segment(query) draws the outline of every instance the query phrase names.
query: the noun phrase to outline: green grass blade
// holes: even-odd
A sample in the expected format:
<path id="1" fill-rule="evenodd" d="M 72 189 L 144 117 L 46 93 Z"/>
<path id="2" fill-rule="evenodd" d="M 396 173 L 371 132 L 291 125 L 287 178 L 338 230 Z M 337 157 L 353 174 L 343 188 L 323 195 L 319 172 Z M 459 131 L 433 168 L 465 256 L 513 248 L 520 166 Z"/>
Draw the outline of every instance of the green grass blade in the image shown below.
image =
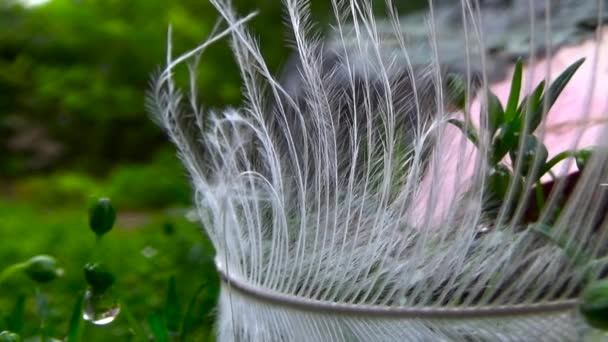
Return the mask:
<path id="1" fill-rule="evenodd" d="M 197 320 L 197 318 L 194 314 L 194 308 L 199 297 L 203 290 L 209 285 L 205 282 L 199 286 L 192 297 L 190 301 L 183 320 L 182 329 L 180 336 L 182 341 L 186 341 L 186 337 Z"/>
<path id="2" fill-rule="evenodd" d="M 500 101 L 496 95 L 491 92 L 488 92 L 488 98 L 487 96 L 488 104 L 488 112 L 487 127 L 490 133 L 490 137 L 493 137 L 496 131 L 499 126 L 506 122 L 511 122 L 505 120 L 505 113 L 502 105 Z"/>
<path id="3" fill-rule="evenodd" d="M 575 157 L 577 152 L 575 151 L 563 151 L 555 156 L 544 164 L 540 170 L 539 173 L 539 177 L 543 176 L 546 173 L 554 167 L 560 162 L 570 157 Z"/>
<path id="4" fill-rule="evenodd" d="M 148 317 L 148 323 L 155 342 L 169 342 L 169 336 L 165 325 L 162 319 L 162 315 L 157 312 Z"/>
<path id="5" fill-rule="evenodd" d="M 530 131 L 533 132 L 538 126 L 542 120 L 543 116 L 543 113 L 548 112 L 555 102 L 565 87 L 569 82 L 574 74 L 584 62 L 584 57 L 570 66 L 563 72 L 558 77 L 550 86 L 540 102 L 541 104 L 533 114 L 533 115 L 530 119 Z"/>
<path id="6" fill-rule="evenodd" d="M 24 322 L 25 308 L 25 300 L 26 298 L 24 294 L 20 294 L 18 297 L 14 307 L 10 314 L 6 319 L 7 329 L 15 333 L 21 334 Z"/>
<path id="7" fill-rule="evenodd" d="M 67 339 L 68 342 L 79 342 L 81 339 L 83 328 L 83 321 L 82 316 L 84 297 L 84 293 L 79 293 L 73 309 L 68 332 Z"/>
<path id="8" fill-rule="evenodd" d="M 171 332 L 177 333 L 180 329 L 181 317 L 181 309 L 177 292 L 175 276 L 173 276 L 169 279 L 169 283 L 167 297 L 167 303 L 165 309 L 165 316 L 167 324 L 167 329 Z"/>
<path id="9" fill-rule="evenodd" d="M 125 301 L 121 299 L 121 309 L 122 313 L 132 329 L 133 329 L 135 335 L 134 338 L 135 341 L 144 342 L 149 342 L 148 334 L 147 334 L 131 312 L 128 307 Z"/>

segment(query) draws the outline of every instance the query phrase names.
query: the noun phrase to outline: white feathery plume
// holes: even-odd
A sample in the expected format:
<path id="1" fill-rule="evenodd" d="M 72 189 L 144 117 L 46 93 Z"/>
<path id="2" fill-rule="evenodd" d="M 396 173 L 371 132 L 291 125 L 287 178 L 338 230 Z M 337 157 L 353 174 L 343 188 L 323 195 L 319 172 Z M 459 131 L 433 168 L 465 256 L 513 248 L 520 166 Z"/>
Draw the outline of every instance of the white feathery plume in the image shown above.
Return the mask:
<path id="1" fill-rule="evenodd" d="M 386 18 L 375 17 L 370 0 L 332 0 L 334 15 L 333 30 L 324 40 L 316 33 L 306 0 L 283 0 L 295 50 L 290 72 L 280 80 L 269 71 L 255 39 L 245 27 L 252 15 L 240 19 L 228 1 L 211 0 L 222 20 L 202 46 L 173 59 L 170 38 L 165 69 L 154 78 L 147 105 L 177 147 L 192 180 L 199 217 L 216 250 L 216 265 L 222 279 L 217 326 L 218 341 L 580 341 L 592 331 L 577 311 L 581 290 L 589 279 L 588 268 L 580 261 L 608 257 L 607 188 L 599 185 L 608 182 L 608 133 L 601 120 L 608 119 L 607 90 L 596 86 L 602 68 L 608 68 L 601 27 L 608 5 L 606 0 L 429 1 L 428 11 L 401 18 L 388 0 Z M 568 182 L 575 166 L 571 157 L 556 165 L 540 180 L 552 189 L 542 210 L 531 220 L 526 218 L 535 194 L 519 188 L 513 175 L 503 198 L 490 200 L 486 190 L 495 183 L 496 170 L 491 165 L 493 135 L 484 134 L 492 101 L 482 94 L 501 90 L 501 81 L 510 80 L 514 69 L 508 66 L 518 57 L 526 58 L 521 98 L 532 93 L 539 81 L 547 78 L 547 90 L 552 79 L 580 57 L 588 58 L 575 77 L 584 88 L 566 88 L 564 102 L 557 101 L 553 109 L 582 96 L 573 116 L 581 123 L 601 122 L 584 130 L 571 125 L 564 135 L 552 129 L 549 112 L 533 134 L 548 146 L 550 158 L 562 151 L 592 145 L 598 146 L 574 185 Z M 196 98 L 196 68 L 207 46 L 228 36 L 243 79 L 244 105 L 219 112 L 203 110 Z M 563 47 L 593 44 L 587 56 L 572 57 L 558 66 L 542 62 L 558 55 Z M 181 91 L 173 81 L 174 68 L 187 62 L 192 76 L 189 90 Z M 460 74 L 468 91 L 462 107 L 454 106 L 459 100 L 450 83 L 450 74 Z M 464 122 L 463 130 L 475 126 L 480 133 L 477 147 L 451 123 Z M 518 153 L 507 170 L 518 175 L 524 167 L 524 153 Z M 541 167 L 535 161 L 525 177 L 535 177 Z M 522 130 L 530 129 L 531 113 L 527 113 Z M 539 222 L 550 229 L 530 227 Z M 522 138 L 518 150 L 527 148 Z M 603 268 L 592 277 L 603 277 Z"/>

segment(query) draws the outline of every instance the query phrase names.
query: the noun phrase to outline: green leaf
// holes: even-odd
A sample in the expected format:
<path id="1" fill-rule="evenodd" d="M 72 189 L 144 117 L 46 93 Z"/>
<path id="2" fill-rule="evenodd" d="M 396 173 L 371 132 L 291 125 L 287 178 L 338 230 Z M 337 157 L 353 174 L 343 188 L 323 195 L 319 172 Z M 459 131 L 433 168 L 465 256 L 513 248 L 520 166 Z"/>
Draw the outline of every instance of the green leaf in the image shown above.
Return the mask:
<path id="1" fill-rule="evenodd" d="M 214 279 L 209 279 L 205 281 L 199 286 L 194 294 L 191 298 L 185 315 L 182 327 L 182 331 L 180 336 L 182 341 L 188 341 L 191 340 L 187 338 L 192 330 L 199 329 L 205 329 L 212 331 L 215 322 L 212 313 L 217 304 L 217 299 L 219 295 L 219 280 L 216 273 L 212 273 Z M 214 269 L 213 263 L 209 262 L 209 270 Z M 214 339 L 209 340 L 214 342 Z"/>
<path id="2" fill-rule="evenodd" d="M 155 342 L 169 342 L 169 336 L 161 315 L 160 313 L 156 312 L 148 317 L 148 322 L 152 335 L 154 336 Z"/>
<path id="3" fill-rule="evenodd" d="M 518 140 L 517 136 L 519 135 L 517 128 L 512 121 L 512 123 L 506 123 L 501 125 L 498 130 L 498 134 L 494 138 L 493 142 L 492 161 L 491 159 L 492 164 L 498 164 L 504 157 L 507 153 L 515 147 Z"/>
<path id="4" fill-rule="evenodd" d="M 518 132 L 523 126 L 523 119 L 529 116 L 534 116 L 540 110 L 542 114 L 542 102 L 543 94 L 545 86 L 545 81 L 542 81 L 533 91 L 530 95 L 528 95 L 523 99 L 521 104 L 517 111 L 517 117 L 512 121 L 517 123 L 517 128 Z M 529 133 L 534 132 L 534 129 L 529 129 Z M 531 118 L 530 121 L 534 121 Z"/>
<path id="5" fill-rule="evenodd" d="M 510 171 L 505 166 L 498 164 L 490 170 L 488 184 L 488 189 L 493 199 L 497 200 L 502 202 L 506 196 L 508 189 L 513 177 Z"/>
<path id="6" fill-rule="evenodd" d="M 460 129 L 463 134 L 476 146 L 479 147 L 478 145 L 479 143 L 479 139 L 478 134 L 475 128 L 472 124 L 463 122 L 463 121 L 456 119 L 449 119 L 448 122 Z"/>
<path id="7" fill-rule="evenodd" d="M 167 296 L 167 303 L 165 309 L 165 316 L 167 323 L 167 328 L 170 332 L 175 333 L 179 332 L 180 328 L 181 316 L 181 309 L 177 292 L 175 276 L 172 276 L 169 280 L 169 284 Z"/>
<path id="8" fill-rule="evenodd" d="M 548 157 L 548 151 L 544 144 L 538 141 L 534 135 L 529 134 L 525 136 L 523 145 L 521 151 L 517 149 L 513 149 L 509 152 L 511 160 L 515 169 L 519 170 L 521 175 L 525 177 L 528 173 L 535 165 L 537 162 L 540 167 L 535 180 L 541 177 L 540 170 L 545 163 Z M 517 165 L 516 163 L 520 153 L 524 153 L 521 159 L 521 165 Z"/>
<path id="9" fill-rule="evenodd" d="M 576 155 L 576 151 L 563 151 L 555 156 L 543 165 L 539 174 L 539 178 L 548 172 L 560 162 L 570 157 L 572 157 Z"/>
<path id="10" fill-rule="evenodd" d="M 82 325 L 83 320 L 82 315 L 84 299 L 84 294 L 80 293 L 77 297 L 76 301 L 73 308 L 68 332 L 67 339 L 68 342 L 79 342 L 81 339 L 83 328 L 83 323 Z"/>
<path id="11" fill-rule="evenodd" d="M 565 234 L 557 236 L 553 231 L 553 227 L 547 224 L 539 222 L 528 225 L 529 230 L 538 234 L 557 246 L 561 248 L 564 253 L 571 261 L 575 265 L 580 266 L 587 265 L 591 259 L 589 255 L 584 252 L 583 249 L 573 244 L 572 238 Z"/>
<path id="12" fill-rule="evenodd" d="M 491 92 L 488 92 L 487 100 L 488 102 L 488 109 L 487 116 L 488 114 L 487 123 L 487 128 L 489 132 L 490 137 L 493 137 L 496 130 L 499 126 L 505 122 L 505 113 L 501 103 L 497 96 Z"/>
<path id="13" fill-rule="evenodd" d="M 150 340 L 147 334 L 144 330 L 142 326 L 133 315 L 125 301 L 121 299 L 120 301 L 122 309 L 122 312 L 129 324 L 134 333 L 134 340 L 141 342 L 149 342 Z"/>
<path id="14" fill-rule="evenodd" d="M 114 224 L 116 217 L 116 212 L 108 198 L 99 198 L 89 209 L 89 225 L 92 230 L 100 237 L 111 230 Z"/>
<path id="15" fill-rule="evenodd" d="M 197 289 L 191 299 L 185 314 L 184 319 L 182 326 L 181 336 L 182 340 L 186 340 L 186 337 L 190 331 L 192 327 L 196 324 L 197 318 L 194 312 L 194 308 L 199 296 L 208 284 L 202 283 Z"/>
<path id="16" fill-rule="evenodd" d="M 543 118 L 543 114 L 549 111 L 563 90 L 579 67 L 584 63 L 585 59 L 583 58 L 575 62 L 559 75 L 557 79 L 552 83 L 540 102 L 542 104 L 532 115 L 529 122 L 530 126 L 530 132 L 533 132 L 539 125 Z M 545 101 L 546 103 L 546 109 L 545 106 Z"/>
<path id="17" fill-rule="evenodd" d="M 519 101 L 519 97 L 521 92 L 522 77 L 523 71 L 523 64 L 520 58 L 516 63 L 513 75 L 509 97 L 506 110 L 505 111 L 505 122 L 511 122 L 517 115 L 517 109 Z"/>
<path id="18" fill-rule="evenodd" d="M 447 87 L 450 100 L 456 107 L 460 109 L 464 109 L 466 100 L 466 86 L 465 82 L 461 76 L 457 74 L 447 74 Z"/>

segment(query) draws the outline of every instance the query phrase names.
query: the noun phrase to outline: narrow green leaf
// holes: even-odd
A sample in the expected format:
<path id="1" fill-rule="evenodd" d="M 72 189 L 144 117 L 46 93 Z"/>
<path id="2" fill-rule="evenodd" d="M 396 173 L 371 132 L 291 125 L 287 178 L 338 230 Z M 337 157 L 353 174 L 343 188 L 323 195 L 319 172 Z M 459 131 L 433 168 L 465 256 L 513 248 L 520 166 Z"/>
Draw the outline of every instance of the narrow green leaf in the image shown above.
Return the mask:
<path id="1" fill-rule="evenodd" d="M 505 122 L 505 113 L 501 103 L 497 96 L 491 92 L 488 92 L 487 101 L 488 101 L 487 124 L 487 128 L 489 132 L 490 137 L 493 137 L 496 130 L 499 126 Z"/>
<path id="2" fill-rule="evenodd" d="M 147 333 L 144 330 L 142 326 L 136 319 L 130 310 L 126 302 L 127 301 L 120 299 L 121 306 L 121 310 L 124 316 L 127 320 L 130 326 L 134 333 L 134 340 L 141 342 L 149 342 L 150 340 Z"/>
<path id="3" fill-rule="evenodd" d="M 181 316 L 181 309 L 177 292 L 175 276 L 173 276 L 169 279 L 169 283 L 167 297 L 167 303 L 165 309 L 165 316 L 167 323 L 167 328 L 170 332 L 175 333 L 179 332 L 180 328 Z"/>
<path id="4" fill-rule="evenodd" d="M 148 318 L 148 323 L 152 334 L 154 338 L 155 342 L 169 342 L 169 336 L 165 325 L 162 319 L 162 315 L 157 312 L 152 314 Z"/>
<path id="5" fill-rule="evenodd" d="M 543 165 L 539 173 L 539 178 L 548 172 L 560 162 L 570 157 L 572 157 L 576 155 L 576 151 L 563 151 L 552 158 Z"/>
<path id="6" fill-rule="evenodd" d="M 489 180 L 487 185 L 491 195 L 495 199 L 502 202 L 506 196 L 508 189 L 513 177 L 508 169 L 502 165 L 499 164 L 490 170 L 489 176 Z"/>
<path id="7" fill-rule="evenodd" d="M 84 294 L 79 293 L 73 309 L 68 332 L 67 339 L 68 342 L 79 342 L 81 339 L 83 328 L 83 321 L 82 316 L 84 298 Z"/>
<path id="8" fill-rule="evenodd" d="M 561 248 L 565 255 L 571 260 L 574 265 L 580 266 L 587 265 L 591 259 L 589 255 L 584 252 L 582 248 L 578 247 L 573 243 L 572 239 L 565 234 L 558 236 L 555 235 L 552 227 L 544 223 L 537 222 L 530 225 L 527 228 L 548 240 L 550 242 Z"/>
<path id="9" fill-rule="evenodd" d="M 478 145 L 479 143 L 479 139 L 478 134 L 475 128 L 475 127 L 460 120 L 456 119 L 449 119 L 448 122 L 460 129 L 463 134 L 476 146 L 479 147 Z"/>
<path id="10" fill-rule="evenodd" d="M 192 297 L 190 301 L 184 317 L 181 334 L 180 335 L 181 339 L 185 341 L 188 334 L 198 319 L 194 313 L 194 309 L 199 296 L 202 292 L 208 285 L 205 281 L 204 283 L 199 286 Z"/>
<path id="11" fill-rule="evenodd" d="M 532 115 L 538 111 L 539 109 L 542 110 L 541 106 L 542 102 L 543 94 L 545 87 L 545 81 L 542 81 L 533 91 L 532 93 L 524 97 L 521 104 L 517 111 L 517 116 L 519 124 L 519 128 L 523 126 L 523 118 Z M 533 133 L 534 130 L 530 130 L 529 133 Z"/>
<path id="12" fill-rule="evenodd" d="M 542 120 L 544 113 L 548 112 L 572 77 L 579 67 L 584 63 L 585 59 L 583 57 L 570 66 L 563 72 L 558 77 L 550 86 L 540 102 L 542 104 L 535 111 L 530 119 L 530 132 L 533 132 L 538 126 Z M 546 109 L 545 106 L 545 100 L 546 102 Z"/>
<path id="13" fill-rule="evenodd" d="M 516 117 L 517 113 L 517 108 L 521 91 L 522 78 L 523 70 L 523 64 L 520 58 L 516 63 L 513 75 L 509 97 L 506 110 L 505 111 L 505 122 L 510 122 Z"/>
<path id="14" fill-rule="evenodd" d="M 513 149 L 516 145 L 518 140 L 518 133 L 517 128 L 513 122 L 503 124 L 499 127 L 498 134 L 494 138 L 492 146 L 493 146 L 492 157 L 492 164 L 496 164 L 500 162 L 509 151 Z"/>
<path id="15" fill-rule="evenodd" d="M 464 109 L 466 100 L 466 87 L 465 82 L 461 76 L 456 74 L 447 74 L 447 87 L 450 100 L 456 107 L 460 109 Z"/>

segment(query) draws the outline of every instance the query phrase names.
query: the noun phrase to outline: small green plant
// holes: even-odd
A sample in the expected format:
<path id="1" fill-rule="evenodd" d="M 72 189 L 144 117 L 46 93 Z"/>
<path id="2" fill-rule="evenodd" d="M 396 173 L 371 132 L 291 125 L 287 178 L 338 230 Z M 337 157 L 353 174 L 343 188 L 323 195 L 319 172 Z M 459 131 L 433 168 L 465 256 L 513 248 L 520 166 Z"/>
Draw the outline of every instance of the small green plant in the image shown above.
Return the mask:
<path id="1" fill-rule="evenodd" d="M 172 275 L 168 276 L 166 295 L 166 302 L 159 309 L 149 310 L 153 313 L 144 313 L 144 319 L 136 318 L 135 314 L 142 317 L 141 307 L 132 308 L 133 299 L 128 305 L 123 292 L 116 284 L 120 278 L 111 269 L 116 267 L 110 255 L 106 255 L 108 248 L 106 240 L 110 238 L 118 214 L 109 198 L 91 198 L 88 207 L 88 228 L 96 237 L 93 248 L 89 250 L 81 264 L 83 282 L 79 291 L 75 292 L 65 336 L 68 341 L 82 341 L 85 336 L 91 336 L 92 326 L 108 326 L 120 317 L 129 330 L 125 333 L 134 341 L 189 341 L 195 333 L 198 339 L 213 340 L 211 327 L 213 320 L 209 313 L 215 304 L 217 293 L 216 285 L 206 282 L 195 291 L 187 306 L 183 307 L 180 299 L 176 277 Z M 64 273 L 55 258 L 48 255 L 38 255 L 24 262 L 10 266 L 0 273 L 0 286 L 11 281 L 18 281 L 20 277 L 35 284 L 36 314 L 40 320 L 37 331 L 41 340 L 50 341 L 52 336 L 59 334 L 58 327 L 50 322 L 49 318 L 56 302 L 43 292 L 48 284 Z M 4 322 L 0 321 L 0 329 L 6 329 L 0 335 L 0 341 L 21 341 L 18 335 L 24 333 L 24 322 L 26 322 L 26 295 L 19 295 L 13 309 L 7 313 Z M 167 236 L 179 237 L 172 223 L 163 218 L 163 222 L 158 228 Z M 28 332 L 27 341 L 31 337 Z"/>
<path id="2" fill-rule="evenodd" d="M 485 193 L 485 202 L 511 203 L 525 191 L 531 190 L 536 196 L 537 211 L 542 212 L 544 195 L 540 179 L 546 174 L 559 162 L 569 157 L 583 158 L 587 152 L 571 151 L 562 152 L 549 160 L 546 146 L 540 141 L 533 134 L 574 74 L 583 63 L 585 59 L 579 59 L 558 76 L 546 90 L 545 81 L 540 82 L 531 93 L 520 100 L 523 71 L 522 61 L 517 62 L 511 82 L 511 88 L 506 106 L 503 106 L 497 96 L 489 90 L 485 96 L 486 110 L 482 110 L 480 131 L 472 126 L 469 113 L 465 112 L 465 121 L 450 118 L 450 123 L 459 128 L 466 137 L 486 155 L 489 169 L 489 175 Z M 464 97 L 465 87 L 462 80 L 458 81 L 452 76 L 448 83 L 457 98 Z M 508 167 L 503 160 L 508 154 L 512 167 Z M 455 103 L 464 109 L 464 103 L 460 101 Z"/>
<path id="3" fill-rule="evenodd" d="M 523 191 L 532 191 L 536 199 L 536 209 L 539 213 L 543 210 L 545 195 L 540 179 L 547 173 L 556 179 L 550 170 L 560 162 L 568 158 L 574 158 L 578 169 L 582 171 L 592 156 L 594 150 L 589 148 L 576 151 L 562 151 L 549 160 L 546 146 L 534 136 L 534 132 L 571 78 L 585 60 L 581 59 L 570 66 L 545 90 L 545 81 L 538 84 L 532 93 L 520 100 L 523 67 L 521 61 L 516 64 L 507 105 L 502 105 L 496 95 L 488 91 L 486 95 L 486 115 L 481 117 L 481 128 L 479 132 L 470 122 L 470 114 L 465 112 L 465 121 L 452 118 L 449 122 L 458 128 L 480 151 L 485 152 L 489 170 L 488 180 L 484 192 L 486 201 L 496 203 L 500 206 L 520 197 Z M 581 248 L 576 248 L 564 237 L 555 235 L 552 225 L 557 219 L 562 208 L 557 207 L 552 216 L 544 217 L 543 221 L 527 222 L 528 231 L 533 232 L 561 249 L 570 260 L 584 271 L 585 275 L 580 301 L 579 310 L 589 325 L 597 329 L 608 330 L 608 279 L 597 280 L 606 264 L 607 260 L 593 258 Z M 453 77 L 448 80 L 448 85 L 455 94 L 454 99 L 464 98 L 465 87 L 463 81 Z M 510 169 L 503 161 L 508 154 L 512 167 Z M 464 110 L 464 101 L 454 101 Z M 489 149 L 480 145 L 485 141 L 489 142 Z"/>

